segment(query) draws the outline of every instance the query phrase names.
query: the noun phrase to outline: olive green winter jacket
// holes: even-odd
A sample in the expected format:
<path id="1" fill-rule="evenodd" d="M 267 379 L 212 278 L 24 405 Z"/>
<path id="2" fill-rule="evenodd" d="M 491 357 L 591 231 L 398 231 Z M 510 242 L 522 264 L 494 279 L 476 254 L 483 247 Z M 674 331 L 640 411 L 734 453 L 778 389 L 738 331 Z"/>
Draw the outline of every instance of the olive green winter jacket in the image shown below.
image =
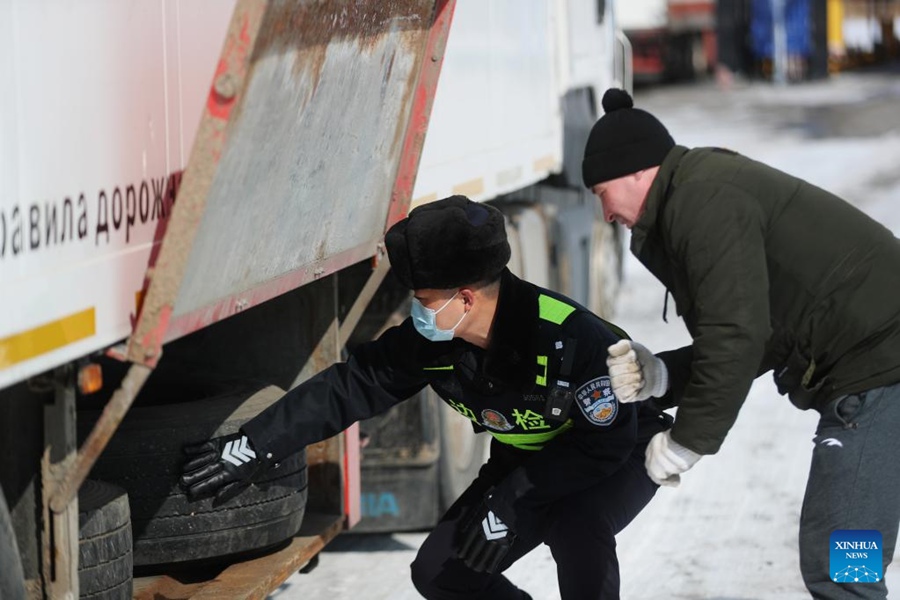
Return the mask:
<path id="1" fill-rule="evenodd" d="M 702 454 L 716 453 L 733 423 L 755 377 L 772 369 L 781 394 L 786 392 L 799 408 L 822 408 L 832 398 L 900 381 L 900 241 L 890 231 L 838 197 L 801 180 L 725 149 L 674 147 L 666 157 L 649 191 L 644 212 L 632 230 L 631 252 L 667 287 L 694 340 L 692 346 L 660 355 L 670 368 L 672 391 L 662 400 L 679 406 L 672 436 L 681 444 Z"/>

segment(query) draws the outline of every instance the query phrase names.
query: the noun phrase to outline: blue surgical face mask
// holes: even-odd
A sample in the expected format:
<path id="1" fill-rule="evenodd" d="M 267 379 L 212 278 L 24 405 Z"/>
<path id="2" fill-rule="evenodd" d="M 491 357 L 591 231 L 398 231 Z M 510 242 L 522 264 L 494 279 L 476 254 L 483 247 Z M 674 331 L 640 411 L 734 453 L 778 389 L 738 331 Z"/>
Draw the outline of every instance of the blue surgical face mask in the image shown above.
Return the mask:
<path id="1" fill-rule="evenodd" d="M 447 307 L 459 293 L 459 291 L 442 306 L 438 309 L 430 309 L 426 307 L 416 298 L 412 298 L 411 315 L 415 329 L 423 336 L 429 340 L 437 342 L 442 341 L 448 341 L 453 339 L 455 331 L 465 317 L 469 313 L 466 311 L 463 315 L 451 329 L 441 329 L 437 327 L 436 322 L 437 314 Z"/>

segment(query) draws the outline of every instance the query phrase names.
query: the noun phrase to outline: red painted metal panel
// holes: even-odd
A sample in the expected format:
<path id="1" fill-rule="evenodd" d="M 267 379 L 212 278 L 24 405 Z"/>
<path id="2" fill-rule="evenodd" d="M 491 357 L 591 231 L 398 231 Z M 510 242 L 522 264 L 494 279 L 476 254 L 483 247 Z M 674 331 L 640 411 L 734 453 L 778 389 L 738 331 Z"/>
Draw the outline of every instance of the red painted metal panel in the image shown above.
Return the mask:
<path id="1" fill-rule="evenodd" d="M 691 14 L 714 14 L 716 5 L 714 1 L 710 0 L 695 0 L 691 1 L 670 2 L 668 6 L 668 13 L 670 17 L 678 17 Z"/>
<path id="2" fill-rule="evenodd" d="M 668 21 L 671 29 L 681 31 L 687 29 L 701 30 L 714 28 L 715 24 L 716 8 L 715 2 L 711 0 L 687 0 L 669 1 L 668 8 Z"/>
<path id="3" fill-rule="evenodd" d="M 376 254 L 384 230 L 407 211 L 456 0 L 371 0 L 347 6 L 344 2 L 239 0 L 215 75 L 195 143 L 160 250 L 148 273 L 148 288 L 128 349 L 129 361 L 155 366 L 162 344 Z"/>
<path id="4" fill-rule="evenodd" d="M 370 242 L 323 260 L 306 268 L 302 268 L 272 279 L 246 291 L 230 295 L 189 313 L 171 317 L 165 336 L 166 343 L 246 310 L 313 281 L 335 273 L 346 267 L 370 257 L 376 252 L 375 245 Z"/>
<path id="5" fill-rule="evenodd" d="M 385 231 L 392 225 L 406 216 L 409 209 L 419 163 L 437 86 L 444 53 L 455 7 L 457 0 L 438 0 L 436 7 L 436 17 L 426 44 L 425 53 L 426 58 L 414 97 L 413 113 L 410 118 L 404 141 L 400 165 L 391 199 L 391 204 Z"/>
<path id="6" fill-rule="evenodd" d="M 359 522 L 361 518 L 361 480 L 360 469 L 361 461 L 359 437 L 359 425 L 356 423 L 343 432 L 344 446 L 344 500 L 345 527 L 350 528 Z"/>

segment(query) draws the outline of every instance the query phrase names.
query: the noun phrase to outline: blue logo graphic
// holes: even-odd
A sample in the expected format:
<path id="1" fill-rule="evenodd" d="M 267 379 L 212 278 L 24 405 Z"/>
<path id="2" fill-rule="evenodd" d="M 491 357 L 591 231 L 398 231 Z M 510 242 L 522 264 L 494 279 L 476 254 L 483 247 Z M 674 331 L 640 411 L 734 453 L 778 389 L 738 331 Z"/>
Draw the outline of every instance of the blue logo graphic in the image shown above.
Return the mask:
<path id="1" fill-rule="evenodd" d="M 363 492 L 361 495 L 361 509 L 362 517 L 377 518 L 388 516 L 398 517 L 400 512 L 397 500 L 394 494 L 389 492 Z"/>
<path id="2" fill-rule="evenodd" d="M 880 532 L 875 530 L 836 530 L 830 536 L 830 572 L 833 581 L 840 583 L 874 583 L 880 581 L 883 576 L 882 569 L 882 536 Z"/>

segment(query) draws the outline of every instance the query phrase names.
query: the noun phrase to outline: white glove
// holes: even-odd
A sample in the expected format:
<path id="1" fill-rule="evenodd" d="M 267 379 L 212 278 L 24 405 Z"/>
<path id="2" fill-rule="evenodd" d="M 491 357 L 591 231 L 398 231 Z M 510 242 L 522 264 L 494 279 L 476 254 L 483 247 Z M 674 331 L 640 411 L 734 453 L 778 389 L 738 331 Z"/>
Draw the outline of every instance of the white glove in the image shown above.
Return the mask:
<path id="1" fill-rule="evenodd" d="M 680 475 L 692 467 L 703 456 L 679 444 L 672 439 L 669 431 L 664 431 L 656 434 L 650 441 L 646 449 L 645 467 L 650 478 L 655 483 L 662 486 L 677 487 L 680 482 Z"/>
<path id="2" fill-rule="evenodd" d="M 662 397 L 668 391 L 668 373 L 664 362 L 642 345 L 636 342 L 623 339 L 608 348 L 607 364 L 613 393 L 621 403 L 627 403 L 646 400 L 650 397 Z"/>

